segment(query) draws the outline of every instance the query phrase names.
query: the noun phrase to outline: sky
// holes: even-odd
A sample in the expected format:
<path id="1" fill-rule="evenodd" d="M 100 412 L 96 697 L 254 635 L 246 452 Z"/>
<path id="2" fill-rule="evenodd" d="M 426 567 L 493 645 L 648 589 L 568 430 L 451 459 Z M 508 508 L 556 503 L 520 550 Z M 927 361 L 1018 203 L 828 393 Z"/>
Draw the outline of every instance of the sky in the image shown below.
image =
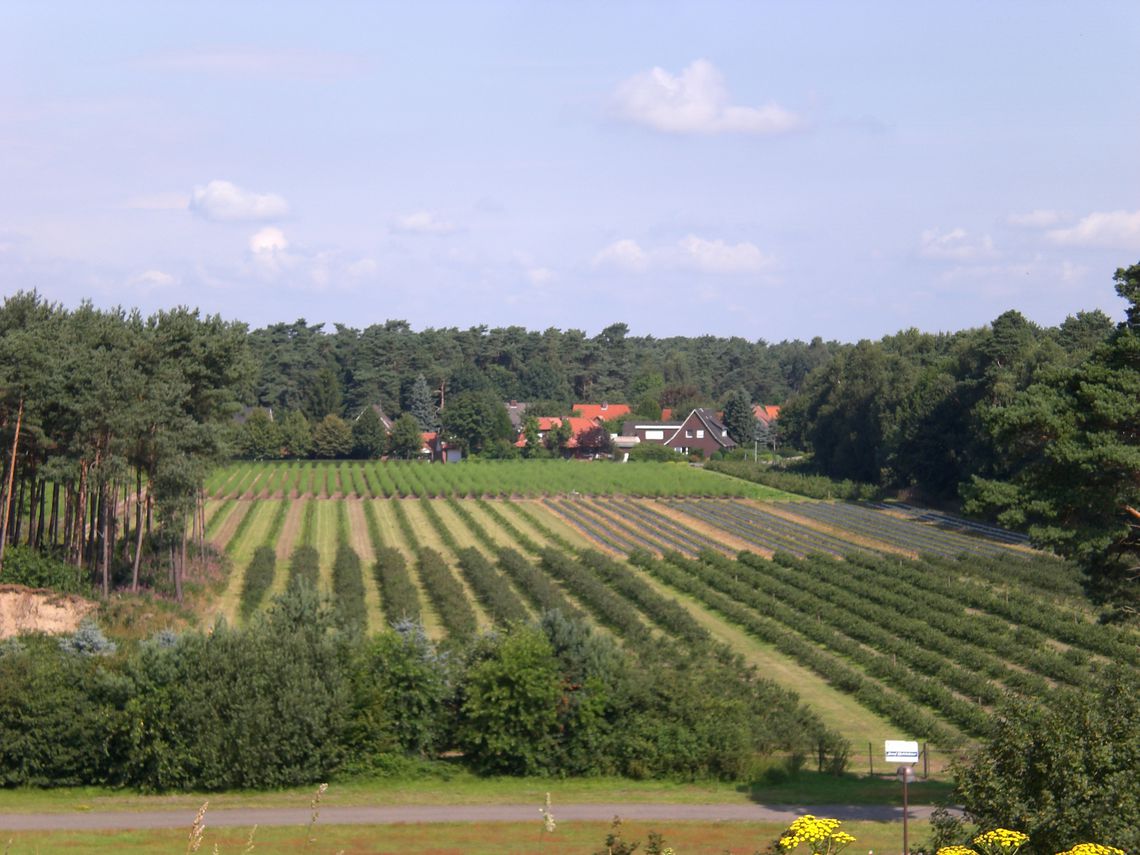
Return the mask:
<path id="1" fill-rule="evenodd" d="M 1140 2 L 1087 2 L 569 2 L 81 2 L 6 0 L 0 32 L 0 295 L 35 289 L 52 302 L 157 310 L 183 305 L 259 327 L 296 320 L 361 328 L 395 318 L 426 327 L 520 326 L 598 331 L 621 320 L 637 335 L 733 335 L 755 340 L 877 338 L 909 327 L 934 332 L 981 326 L 1010 308 L 1045 326 L 1092 308 L 1123 317 L 1112 272 L 1140 261 Z"/>

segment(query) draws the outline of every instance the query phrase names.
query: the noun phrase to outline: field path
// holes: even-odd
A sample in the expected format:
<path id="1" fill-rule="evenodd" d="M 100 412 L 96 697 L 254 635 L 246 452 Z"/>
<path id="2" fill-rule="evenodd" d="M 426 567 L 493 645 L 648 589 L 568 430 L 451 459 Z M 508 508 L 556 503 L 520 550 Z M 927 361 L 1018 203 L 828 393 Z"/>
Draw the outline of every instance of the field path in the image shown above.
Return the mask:
<path id="1" fill-rule="evenodd" d="M 851 768 L 856 771 L 866 769 L 860 764 L 868 757 L 863 749 L 867 742 L 879 744 L 897 731 L 897 727 L 861 705 L 852 696 L 833 687 L 817 674 L 769 644 L 750 636 L 746 631 L 714 612 L 692 597 L 668 586 L 639 568 L 630 565 L 630 569 L 662 595 L 675 600 L 718 640 L 726 644 L 757 669 L 761 676 L 798 694 L 801 700 L 820 716 L 826 726 L 837 731 L 852 742 Z"/>
<path id="2" fill-rule="evenodd" d="M 350 545 L 360 558 L 368 625 L 367 632 L 380 632 L 386 628 L 381 606 L 380 594 L 373 570 L 375 558 L 364 513 L 363 501 L 357 499 L 345 499 L 348 524 Z"/>
<path id="3" fill-rule="evenodd" d="M 274 546 L 276 554 L 275 572 L 273 582 L 266 596 L 266 601 L 270 601 L 274 597 L 284 593 L 287 587 L 289 575 L 289 557 L 300 535 L 304 505 L 301 501 L 289 500 L 289 506 L 280 536 Z"/>
<path id="4" fill-rule="evenodd" d="M 234 532 L 240 523 L 245 514 L 252 510 L 252 502 L 235 502 L 228 512 L 226 517 L 215 529 L 214 533 L 208 538 L 208 542 L 222 551 L 232 538 Z"/>
<path id="5" fill-rule="evenodd" d="M 902 807 L 871 805 L 812 805 L 620 803 L 558 805 L 554 811 L 558 821 L 609 821 L 615 816 L 637 821 L 683 821 L 790 822 L 807 812 L 848 821 L 863 820 L 882 822 L 902 821 Z M 374 825 L 402 823 L 504 822 L 533 822 L 538 810 L 534 804 L 519 805 L 467 805 L 320 807 L 321 825 Z M 193 811 L 126 811 L 53 814 L 0 814 L 0 831 L 71 830 L 105 830 L 189 828 L 193 821 Z M 312 818 L 311 809 L 306 808 L 246 808 L 209 811 L 206 816 L 207 827 L 307 826 Z M 911 806 L 907 814 L 913 819 L 927 819 L 934 809 L 929 806 Z"/>
<path id="6" fill-rule="evenodd" d="M 214 605 L 214 611 L 223 615 L 230 626 L 237 626 L 241 594 L 244 587 L 244 574 L 255 550 L 263 542 L 272 519 L 273 508 L 267 503 L 243 501 L 237 504 L 246 506 L 245 514 L 233 514 L 231 518 L 249 515 L 249 523 L 242 535 L 241 541 L 230 553 L 230 570 L 225 589 Z M 227 528 L 231 522 L 228 518 L 223 529 Z"/>

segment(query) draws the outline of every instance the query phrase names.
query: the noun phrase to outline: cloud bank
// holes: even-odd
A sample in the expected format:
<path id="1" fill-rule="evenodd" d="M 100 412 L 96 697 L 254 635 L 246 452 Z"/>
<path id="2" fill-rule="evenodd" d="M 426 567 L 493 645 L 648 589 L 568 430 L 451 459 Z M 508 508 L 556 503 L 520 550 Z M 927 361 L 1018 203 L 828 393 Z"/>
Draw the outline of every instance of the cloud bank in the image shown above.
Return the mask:
<path id="1" fill-rule="evenodd" d="M 665 270 L 694 270 L 699 272 L 724 275 L 761 273 L 772 266 L 774 260 L 751 242 L 731 244 L 719 239 L 711 240 L 690 234 L 671 245 L 645 249 L 632 239 L 622 239 L 610 244 L 594 256 L 594 266 L 611 267 L 633 273 L 640 273 L 650 269 Z"/>
<path id="2" fill-rule="evenodd" d="M 767 135 L 786 133 L 803 124 L 797 115 L 775 103 L 759 107 L 732 105 L 722 74 L 708 60 L 700 59 L 690 64 L 677 76 L 659 67 L 635 75 L 619 85 L 614 96 L 615 109 L 622 118 L 666 133 L 711 135 L 729 133 Z"/>
<path id="3" fill-rule="evenodd" d="M 287 215 L 289 211 L 288 203 L 280 195 L 269 193 L 257 193 L 246 190 L 224 180 L 212 180 L 204 186 L 200 185 L 195 187 L 190 199 L 189 208 L 192 212 L 206 219 L 214 221 L 265 221 L 278 219 Z"/>

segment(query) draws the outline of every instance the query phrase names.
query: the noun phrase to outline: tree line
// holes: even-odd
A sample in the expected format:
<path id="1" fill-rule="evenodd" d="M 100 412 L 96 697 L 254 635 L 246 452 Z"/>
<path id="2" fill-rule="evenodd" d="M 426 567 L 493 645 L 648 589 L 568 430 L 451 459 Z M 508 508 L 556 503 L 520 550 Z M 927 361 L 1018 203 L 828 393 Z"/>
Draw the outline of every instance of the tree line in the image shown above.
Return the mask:
<path id="1" fill-rule="evenodd" d="M 814 469 L 831 477 L 909 491 L 926 501 L 959 503 L 967 512 L 989 516 L 1010 527 L 1028 531 L 1038 543 L 1079 560 L 1106 594 L 1132 596 L 1140 566 L 1140 265 L 1115 271 L 1115 291 L 1128 303 L 1125 320 L 1117 325 L 1101 311 L 1078 312 L 1056 327 L 1039 327 L 1014 310 L 1002 314 L 987 327 L 948 334 L 925 334 L 913 329 L 880 339 L 834 348 L 783 407 L 779 421 L 786 441 L 811 452 Z"/>
<path id="2" fill-rule="evenodd" d="M 188 553 L 201 550 L 204 538 L 202 485 L 207 472 L 228 454 L 224 430 L 238 401 L 251 394 L 252 369 L 245 326 L 181 308 L 144 317 L 136 311 L 98 310 L 86 303 L 73 311 L 46 301 L 35 293 L 20 293 L 5 300 L 0 310 L 0 435 L 3 439 L 2 515 L 0 519 L 0 573 L 6 547 L 16 544 L 52 555 L 80 569 L 107 594 L 115 567 L 130 567 L 132 588 L 138 589 L 145 551 L 165 567 L 171 589 L 180 598 Z"/>

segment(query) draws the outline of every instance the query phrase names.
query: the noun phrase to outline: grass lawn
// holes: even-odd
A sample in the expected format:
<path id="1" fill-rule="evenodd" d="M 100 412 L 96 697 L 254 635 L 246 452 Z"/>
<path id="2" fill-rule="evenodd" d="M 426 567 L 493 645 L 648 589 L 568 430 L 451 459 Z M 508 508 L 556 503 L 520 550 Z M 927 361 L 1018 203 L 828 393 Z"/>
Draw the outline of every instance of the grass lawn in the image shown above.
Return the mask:
<path id="1" fill-rule="evenodd" d="M 610 825 L 605 822 L 563 822 L 551 833 L 543 832 L 537 802 L 534 823 L 474 823 L 404 824 L 377 826 L 315 825 L 310 843 L 306 827 L 257 828 L 253 836 L 254 853 L 279 853 L 390 853 L 402 855 L 565 855 L 585 855 L 603 848 Z M 683 855 L 749 855 L 768 846 L 784 829 L 783 824 L 744 822 L 647 822 L 630 820 L 622 824 L 623 840 L 645 842 L 650 831 L 662 833 L 665 844 Z M 164 855 L 186 850 L 188 828 L 129 832 L 24 832 L 11 834 L 10 855 L 25 855 L 53 853 L 115 853 L 119 855 Z M 851 851 L 875 850 L 894 851 L 901 845 L 901 823 L 845 822 L 842 827 L 856 838 Z M 208 813 L 202 852 L 218 851 L 222 855 L 246 851 L 250 829 L 210 829 Z M 927 839 L 929 828 L 927 822 L 913 821 L 909 824 L 912 845 Z M 557 801 L 553 812 L 557 821 Z"/>
<path id="2" fill-rule="evenodd" d="M 434 773 L 417 777 L 359 778 L 332 781 L 324 803 L 337 806 L 388 805 L 540 804 L 546 792 L 552 792 L 556 804 L 621 802 L 698 804 L 707 803 L 745 804 L 753 801 L 765 804 L 856 804 L 901 805 L 901 788 L 894 779 L 850 775 L 839 778 L 806 771 L 782 783 L 752 785 L 729 782 L 686 783 L 667 781 L 639 781 L 617 778 L 550 779 L 546 778 L 482 778 L 444 763 L 433 766 Z M 308 804 L 315 788 L 307 786 L 275 791 L 146 795 L 132 791 L 90 787 L 42 790 L 33 788 L 0 790 L 0 813 L 166 810 L 184 810 L 192 814 L 208 798 L 212 809 L 267 807 L 295 807 Z M 910 787 L 911 804 L 933 804 L 949 798 L 952 785 L 945 781 L 917 782 Z"/>

